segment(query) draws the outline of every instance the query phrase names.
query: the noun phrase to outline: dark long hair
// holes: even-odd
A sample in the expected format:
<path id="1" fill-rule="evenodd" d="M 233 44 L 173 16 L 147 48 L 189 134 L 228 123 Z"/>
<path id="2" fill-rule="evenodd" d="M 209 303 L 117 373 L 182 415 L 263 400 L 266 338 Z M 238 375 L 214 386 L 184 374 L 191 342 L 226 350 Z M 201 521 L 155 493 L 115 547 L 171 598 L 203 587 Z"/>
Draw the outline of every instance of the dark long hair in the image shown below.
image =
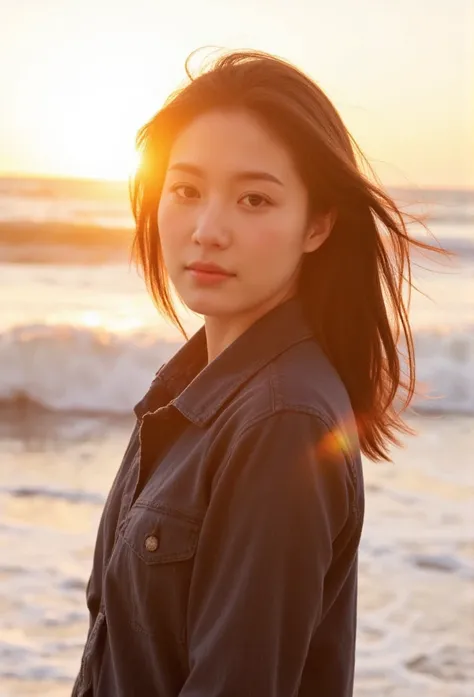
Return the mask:
<path id="1" fill-rule="evenodd" d="M 387 193 L 363 173 L 361 165 L 365 164 L 377 182 L 371 167 L 345 126 L 335 107 L 317 84 L 295 67 L 281 59 L 259 51 L 237 51 L 220 56 L 194 76 L 189 67 L 192 53 L 185 64 L 189 82 L 170 96 L 161 109 L 137 133 L 137 147 L 141 154 L 141 164 L 130 184 L 131 203 L 136 223 L 134 253 L 159 311 L 173 322 L 187 338 L 173 305 L 168 278 L 161 254 L 157 214 L 170 149 L 178 133 L 197 116 L 212 109 L 245 109 L 252 113 L 287 146 L 308 190 L 313 215 L 335 208 L 338 217 L 329 238 L 317 251 L 305 255 L 300 276 L 299 294 L 315 336 L 345 384 L 356 418 L 362 451 L 373 460 L 389 459 L 389 443 L 400 444 L 397 432 L 413 433 L 401 416 L 415 394 L 415 365 L 413 341 L 408 318 L 409 294 L 411 289 L 410 248 L 414 246 L 428 250 L 441 250 L 409 236 L 405 220 L 422 221 L 401 211 Z"/>

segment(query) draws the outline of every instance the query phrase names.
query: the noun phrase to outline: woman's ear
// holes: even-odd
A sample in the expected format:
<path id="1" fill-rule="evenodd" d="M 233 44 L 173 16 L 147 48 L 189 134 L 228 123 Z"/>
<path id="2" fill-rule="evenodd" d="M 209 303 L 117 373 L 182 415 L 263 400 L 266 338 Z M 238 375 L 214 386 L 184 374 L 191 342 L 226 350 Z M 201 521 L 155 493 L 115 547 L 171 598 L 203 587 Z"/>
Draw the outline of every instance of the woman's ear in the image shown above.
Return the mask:
<path id="1" fill-rule="evenodd" d="M 335 208 L 328 211 L 328 212 L 321 214 L 314 218 L 309 226 L 306 237 L 304 247 L 304 252 L 307 253 L 312 252 L 319 248 L 326 240 L 329 236 L 333 228 L 337 218 L 337 212 Z"/>

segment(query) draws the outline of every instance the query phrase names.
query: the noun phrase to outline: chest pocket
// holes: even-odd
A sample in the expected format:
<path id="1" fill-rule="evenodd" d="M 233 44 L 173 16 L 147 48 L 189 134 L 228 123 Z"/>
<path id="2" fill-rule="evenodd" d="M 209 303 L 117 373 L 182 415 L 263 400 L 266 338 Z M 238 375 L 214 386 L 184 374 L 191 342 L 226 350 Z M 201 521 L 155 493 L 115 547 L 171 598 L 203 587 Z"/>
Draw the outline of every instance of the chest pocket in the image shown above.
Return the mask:
<path id="1" fill-rule="evenodd" d="M 128 605 L 129 619 L 134 628 L 147 634 L 160 636 L 165 640 L 185 641 L 186 615 L 190 581 L 199 534 L 200 522 L 182 513 L 162 507 L 137 502 L 131 509 L 127 521 L 120 534 L 122 538 L 121 552 L 122 560 L 121 566 L 123 577 L 118 579 L 124 598 L 124 608 Z"/>

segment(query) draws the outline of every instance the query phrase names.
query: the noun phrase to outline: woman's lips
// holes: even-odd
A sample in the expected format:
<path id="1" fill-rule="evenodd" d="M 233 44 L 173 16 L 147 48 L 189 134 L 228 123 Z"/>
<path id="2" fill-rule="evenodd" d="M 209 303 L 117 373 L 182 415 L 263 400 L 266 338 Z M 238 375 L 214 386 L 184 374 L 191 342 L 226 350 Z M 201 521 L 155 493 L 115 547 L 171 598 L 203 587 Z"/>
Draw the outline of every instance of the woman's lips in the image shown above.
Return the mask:
<path id="1" fill-rule="evenodd" d="M 195 268 L 189 267 L 187 269 L 193 279 L 201 284 L 208 285 L 217 284 L 229 279 L 233 277 L 233 275 L 226 273 L 214 271 L 207 271 Z"/>

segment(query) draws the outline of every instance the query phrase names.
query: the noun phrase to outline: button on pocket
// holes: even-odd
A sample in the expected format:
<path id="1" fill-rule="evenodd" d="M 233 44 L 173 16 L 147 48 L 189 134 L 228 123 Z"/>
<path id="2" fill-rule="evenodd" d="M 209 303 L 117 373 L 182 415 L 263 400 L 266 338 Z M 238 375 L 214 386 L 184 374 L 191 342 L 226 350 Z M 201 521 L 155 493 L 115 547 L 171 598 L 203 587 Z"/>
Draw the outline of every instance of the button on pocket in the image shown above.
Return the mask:
<path id="1" fill-rule="evenodd" d="M 189 559 L 194 555 L 198 537 L 199 523 L 183 514 L 163 508 L 152 508 L 144 504 L 136 503 L 132 508 L 129 514 L 129 518 L 123 530 L 123 536 L 126 543 L 138 557 L 147 564 L 161 564 Z"/>
<path id="2" fill-rule="evenodd" d="M 190 581 L 199 534 L 200 522 L 180 512 L 156 505 L 152 506 L 137 502 L 130 510 L 126 524 L 118 536 L 122 538 L 121 549 L 117 549 L 116 564 L 116 576 L 124 595 L 123 607 L 127 608 L 132 626 L 146 634 L 163 636 L 163 641 L 183 641 Z"/>
<path id="3" fill-rule="evenodd" d="M 158 537 L 155 535 L 148 535 L 145 539 L 145 546 L 147 550 L 147 551 L 152 552 L 156 551 L 158 549 L 159 543 Z"/>

